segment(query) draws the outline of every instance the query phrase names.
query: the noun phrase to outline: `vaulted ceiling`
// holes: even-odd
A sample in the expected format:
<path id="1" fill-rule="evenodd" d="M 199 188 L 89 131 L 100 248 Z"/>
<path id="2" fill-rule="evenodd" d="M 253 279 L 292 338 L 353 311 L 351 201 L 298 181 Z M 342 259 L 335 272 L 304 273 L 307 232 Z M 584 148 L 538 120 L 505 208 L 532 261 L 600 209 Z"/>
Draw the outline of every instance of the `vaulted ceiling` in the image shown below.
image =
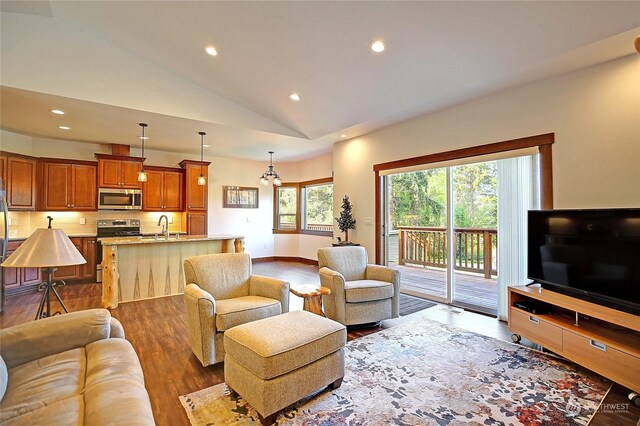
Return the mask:
<path id="1" fill-rule="evenodd" d="M 355 137 L 384 126 L 524 84 L 631 54 L 634 37 L 640 34 L 640 2 L 278 2 L 104 1 L 58 2 L 2 1 L 0 83 L 2 129 L 56 139 L 140 145 L 138 121 L 148 122 L 149 148 L 197 153 L 199 130 L 207 131 L 208 154 L 249 159 L 264 159 L 269 148 L 277 152 L 279 160 L 297 160 L 328 152 L 335 141 Z M 368 45 L 379 38 L 388 48 L 381 54 L 372 54 Z M 220 54 L 216 57 L 208 56 L 203 49 L 212 44 Z M 64 109 L 65 116 L 52 116 L 50 108 Z M 301 94 L 299 103 L 288 99 L 292 92 Z M 66 124 L 72 129 L 64 132 L 56 126 Z"/>

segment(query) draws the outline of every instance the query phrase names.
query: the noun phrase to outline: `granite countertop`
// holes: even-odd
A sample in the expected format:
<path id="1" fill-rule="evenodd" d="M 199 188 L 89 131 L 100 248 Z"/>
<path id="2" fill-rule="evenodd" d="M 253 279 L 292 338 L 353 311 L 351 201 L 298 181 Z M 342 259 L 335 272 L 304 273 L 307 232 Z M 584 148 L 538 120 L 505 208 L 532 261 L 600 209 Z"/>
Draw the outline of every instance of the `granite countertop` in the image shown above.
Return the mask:
<path id="1" fill-rule="evenodd" d="M 152 236 L 150 237 L 117 237 L 99 238 L 98 240 L 103 246 L 114 245 L 150 244 L 165 243 L 175 243 L 196 241 L 221 240 L 228 240 L 243 239 L 245 236 L 230 234 L 221 234 L 217 235 L 196 235 L 180 236 L 180 238 L 176 238 L 175 236 L 171 236 L 168 240 L 160 236 L 157 240 Z"/>
<path id="2" fill-rule="evenodd" d="M 78 238 L 83 237 L 92 238 L 97 237 L 95 233 L 88 233 L 84 234 L 67 234 L 67 236 L 71 238 L 74 237 Z M 26 235 L 28 236 L 19 236 L 9 237 L 8 241 L 19 241 L 26 240 L 31 235 Z"/>

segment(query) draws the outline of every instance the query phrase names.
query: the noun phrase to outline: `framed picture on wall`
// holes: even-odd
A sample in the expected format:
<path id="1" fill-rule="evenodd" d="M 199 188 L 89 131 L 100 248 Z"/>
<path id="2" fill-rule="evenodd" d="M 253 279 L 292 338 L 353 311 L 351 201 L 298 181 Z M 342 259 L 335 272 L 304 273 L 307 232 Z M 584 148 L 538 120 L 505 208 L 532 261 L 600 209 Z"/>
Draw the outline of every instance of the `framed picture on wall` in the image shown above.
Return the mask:
<path id="1" fill-rule="evenodd" d="M 259 204 L 259 188 L 255 187 L 223 186 L 223 208 L 258 208 Z"/>

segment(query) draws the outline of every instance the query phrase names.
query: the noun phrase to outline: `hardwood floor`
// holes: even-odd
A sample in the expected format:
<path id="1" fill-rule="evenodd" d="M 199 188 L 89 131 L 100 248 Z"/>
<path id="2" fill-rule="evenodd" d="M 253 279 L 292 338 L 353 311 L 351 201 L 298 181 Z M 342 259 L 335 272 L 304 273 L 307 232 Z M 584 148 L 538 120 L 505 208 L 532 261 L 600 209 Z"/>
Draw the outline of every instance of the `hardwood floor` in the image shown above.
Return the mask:
<path id="1" fill-rule="evenodd" d="M 182 395 L 224 382 L 222 365 L 204 368 L 191 352 L 188 341 L 185 308 L 180 295 L 141 301 L 123 303 L 110 313 L 122 322 L 128 339 L 138 354 L 145 376 L 146 386 L 149 393 L 155 418 L 158 425 L 189 425 L 188 419 L 178 399 Z M 347 338 L 351 340 L 419 318 L 428 318 L 508 341 L 511 334 L 505 324 L 492 318 L 443 305 L 439 305 L 401 318 L 382 322 L 380 326 L 369 328 L 350 328 Z M 283 262 L 270 262 L 253 265 L 253 273 L 281 278 L 295 284 L 314 283 L 319 282 L 317 267 L 299 263 Z M 626 389 L 616 385 L 605 399 L 605 404 L 628 404 L 620 409 L 621 413 L 603 412 L 604 408 L 615 406 L 607 405 L 596 414 L 590 425 L 596 426 L 623 425 L 635 425 L 640 417 L 640 408 L 633 407 L 626 398 Z M 0 329 L 33 320 L 40 299 L 41 293 L 29 293 L 8 298 L 4 310 L 0 315 Z M 100 307 L 101 284 L 79 284 L 60 288 L 60 294 L 70 311 L 75 311 Z M 302 299 L 291 294 L 291 309 L 302 309 Z"/>

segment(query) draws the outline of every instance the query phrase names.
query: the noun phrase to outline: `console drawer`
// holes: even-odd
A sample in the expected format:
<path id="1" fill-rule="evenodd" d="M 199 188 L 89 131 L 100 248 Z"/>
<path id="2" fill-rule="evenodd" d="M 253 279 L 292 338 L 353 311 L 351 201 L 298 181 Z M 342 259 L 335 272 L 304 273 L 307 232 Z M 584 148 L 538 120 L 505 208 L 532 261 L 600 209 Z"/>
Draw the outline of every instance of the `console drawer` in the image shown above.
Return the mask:
<path id="1" fill-rule="evenodd" d="M 520 334 L 550 350 L 560 353 L 563 351 L 563 337 L 562 328 L 547 322 L 543 319 L 535 315 L 526 313 L 514 307 L 510 307 L 510 327 L 512 332 Z"/>
<path id="2" fill-rule="evenodd" d="M 599 341 L 590 339 L 574 333 L 568 330 L 563 330 L 563 355 L 568 358 L 616 382 L 636 390 L 640 388 L 640 359 L 630 354 L 606 345 Z"/>

